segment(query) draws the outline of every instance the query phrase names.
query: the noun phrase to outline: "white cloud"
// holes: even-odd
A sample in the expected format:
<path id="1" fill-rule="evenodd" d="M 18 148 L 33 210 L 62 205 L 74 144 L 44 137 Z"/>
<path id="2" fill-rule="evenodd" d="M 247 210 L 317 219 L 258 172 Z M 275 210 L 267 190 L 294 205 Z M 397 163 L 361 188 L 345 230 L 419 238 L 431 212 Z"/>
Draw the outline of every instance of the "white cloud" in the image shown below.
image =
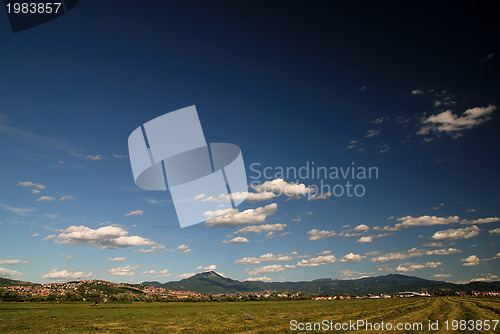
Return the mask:
<path id="1" fill-rule="evenodd" d="M 320 256 L 313 258 L 308 259 L 304 259 L 300 261 L 295 265 L 290 267 L 315 267 L 328 264 L 337 262 L 336 256 L 332 255 L 326 255 L 324 256 Z"/>
<path id="2" fill-rule="evenodd" d="M 112 156 L 117 159 L 124 159 L 129 157 L 126 155 L 117 154 L 113 153 Z"/>
<path id="3" fill-rule="evenodd" d="M 124 214 L 124 216 L 130 216 L 143 215 L 144 213 L 144 211 L 142 210 L 134 210 L 136 211 L 132 211 L 128 213 Z"/>
<path id="4" fill-rule="evenodd" d="M 364 136 L 368 138 L 376 136 L 382 131 L 380 130 L 375 130 L 371 129 L 373 130 L 369 130 L 367 134 Z"/>
<path id="5" fill-rule="evenodd" d="M 32 234 L 32 237 L 38 237 L 39 235 L 39 233 L 36 233 Z"/>
<path id="6" fill-rule="evenodd" d="M 96 245 L 102 249 L 127 247 L 136 246 L 160 246 L 149 239 L 137 236 L 128 236 L 128 232 L 120 227 L 112 226 L 105 226 L 97 229 L 93 229 L 83 226 L 70 226 L 57 236 L 52 235 L 45 238 L 44 240 L 54 239 L 54 242 L 60 244 L 85 244 Z"/>
<path id="7" fill-rule="evenodd" d="M 442 247 L 445 245 L 441 242 L 436 241 L 434 242 L 429 242 L 422 245 L 422 246 L 427 247 Z"/>
<path id="8" fill-rule="evenodd" d="M 411 91 L 411 94 L 414 95 L 423 95 L 424 93 L 424 91 L 420 89 L 415 89 Z"/>
<path id="9" fill-rule="evenodd" d="M 60 197 L 59 200 L 60 201 L 68 200 L 73 199 L 73 196 L 69 195 L 64 195 Z"/>
<path id="10" fill-rule="evenodd" d="M 273 265 L 265 266 L 253 269 L 247 269 L 246 272 L 250 275 L 259 275 L 267 273 L 274 273 L 281 272 L 285 270 L 284 266 L 279 264 L 275 264 Z"/>
<path id="11" fill-rule="evenodd" d="M 468 109 L 461 115 L 453 114 L 451 110 L 446 110 L 439 114 L 430 116 L 421 120 L 422 126 L 416 134 L 423 135 L 427 135 L 433 132 L 437 133 L 442 132 L 446 133 L 455 137 L 459 137 L 463 131 L 471 129 L 490 119 L 490 114 L 497 109 L 493 104 L 486 107 L 477 107 Z"/>
<path id="12" fill-rule="evenodd" d="M 463 263 L 463 266 L 474 266 L 479 265 L 480 259 L 475 255 L 471 255 L 465 258 L 458 261 Z"/>
<path id="13" fill-rule="evenodd" d="M 435 232 L 431 238 L 431 239 L 436 240 L 447 240 L 468 239 L 478 235 L 480 230 L 476 225 L 472 225 L 472 226 L 464 228 L 453 229 L 449 229 Z"/>
<path id="14" fill-rule="evenodd" d="M 220 242 L 224 243 L 247 243 L 250 241 L 246 238 L 244 237 L 236 237 L 229 240 L 224 240 Z"/>
<path id="15" fill-rule="evenodd" d="M 265 276 L 261 276 L 263 277 L 248 278 L 244 280 L 247 281 L 259 281 L 266 282 L 271 281 L 271 279 Z"/>
<path id="16" fill-rule="evenodd" d="M 0 265 L 10 265 L 21 264 L 25 264 L 29 263 L 28 261 L 16 259 L 12 260 L 1 260 L 0 258 Z"/>
<path id="17" fill-rule="evenodd" d="M 308 196 L 308 200 L 317 200 L 326 199 L 332 196 L 332 194 L 331 192 L 328 192 L 320 194 L 315 194 Z"/>
<path id="18" fill-rule="evenodd" d="M 37 194 L 40 193 L 40 190 L 36 189 L 34 189 L 30 192 L 33 194 Z"/>
<path id="19" fill-rule="evenodd" d="M 106 273 L 107 273 L 114 276 L 131 276 L 135 275 L 134 270 L 139 268 L 141 266 L 135 265 L 137 266 L 128 266 L 112 268 L 112 269 L 106 271 Z"/>
<path id="20" fill-rule="evenodd" d="M 288 183 L 282 179 L 276 179 L 271 181 L 267 181 L 259 185 L 251 186 L 259 192 L 272 192 L 278 196 L 283 194 L 290 197 L 294 197 L 305 196 L 313 193 L 316 191 L 312 188 L 308 188 L 303 184 L 299 184 L 292 182 Z"/>
<path id="21" fill-rule="evenodd" d="M 258 257 L 246 257 L 235 261 L 235 263 L 240 264 L 259 264 L 263 262 L 280 262 L 289 261 L 303 256 L 297 256 L 296 252 L 292 252 L 294 253 L 279 254 L 275 254 L 271 253 L 264 254 Z"/>
<path id="22" fill-rule="evenodd" d="M 189 246 L 184 244 L 183 244 L 179 246 L 175 249 L 180 250 L 185 250 L 189 248 Z"/>
<path id="23" fill-rule="evenodd" d="M 41 278 L 59 280 L 75 280 L 89 278 L 93 276 L 92 272 L 85 273 L 85 272 L 70 270 L 60 270 L 56 268 L 52 270 L 48 273 L 41 276 Z"/>
<path id="24" fill-rule="evenodd" d="M 22 273 L 18 271 L 0 267 L 0 276 L 3 277 L 11 278 L 22 275 Z"/>
<path id="25" fill-rule="evenodd" d="M 370 229 L 369 226 L 368 226 L 364 224 L 361 224 L 357 226 L 353 229 L 356 231 L 361 231 L 365 232 L 369 230 Z"/>
<path id="26" fill-rule="evenodd" d="M 371 243 L 373 240 L 373 236 L 363 236 L 365 237 L 362 237 L 356 242 L 361 243 Z"/>
<path id="27" fill-rule="evenodd" d="M 355 275 L 358 276 L 366 274 L 367 273 L 360 272 L 355 270 L 351 270 L 345 269 L 347 270 L 339 270 L 340 276 L 345 277 L 351 277 Z"/>
<path id="28" fill-rule="evenodd" d="M 416 217 L 409 216 L 396 218 L 401 223 L 398 223 L 393 226 L 386 226 L 381 230 L 393 231 L 397 231 L 413 226 L 432 226 L 436 225 L 461 224 L 470 224 L 468 225 L 482 224 L 498 222 L 500 221 L 499 217 L 480 218 L 474 220 L 462 219 L 458 216 L 441 217 L 425 215 L 424 216 Z"/>
<path id="29" fill-rule="evenodd" d="M 100 154 L 96 154 L 98 155 L 88 155 L 84 158 L 95 161 L 103 160 L 105 157 Z"/>
<path id="30" fill-rule="evenodd" d="M 489 273 L 481 275 L 484 277 L 475 278 L 471 279 L 471 282 L 483 282 L 496 281 L 500 280 L 500 276 L 494 274 Z"/>
<path id="31" fill-rule="evenodd" d="M 342 262 L 358 262 L 366 258 L 366 256 L 357 254 L 355 254 L 351 252 L 352 253 L 347 254 L 340 259 L 339 261 Z"/>
<path id="32" fill-rule="evenodd" d="M 128 260 L 127 259 L 126 257 L 116 257 L 114 258 L 108 258 L 105 260 L 109 261 L 113 261 L 115 262 Z"/>
<path id="33" fill-rule="evenodd" d="M 252 233 L 256 233 L 258 234 L 266 232 L 266 233 L 271 232 L 283 231 L 283 229 L 288 225 L 286 224 L 276 223 L 278 224 L 267 224 L 257 225 L 247 226 L 240 229 L 230 234 L 232 235 L 241 234 Z"/>
<path id="34" fill-rule="evenodd" d="M 55 198 L 51 196 L 42 196 L 35 200 L 38 202 L 46 201 L 50 202 L 54 201 Z"/>
<path id="35" fill-rule="evenodd" d="M 205 270 L 212 271 L 216 270 L 216 265 L 212 265 L 214 264 L 207 266 L 206 267 L 200 266 L 199 266 L 195 269 L 200 270 Z"/>
<path id="36" fill-rule="evenodd" d="M 142 248 L 133 252 L 140 253 L 152 253 L 156 251 L 163 251 L 165 250 L 165 246 L 160 244 L 156 244 L 156 243 L 149 249 L 142 249 Z M 186 252 L 185 250 L 184 252 Z"/>
<path id="37" fill-rule="evenodd" d="M 337 235 L 334 231 L 334 230 L 329 231 L 327 230 L 321 230 L 313 229 L 309 231 L 306 233 L 310 235 L 309 236 L 308 240 L 313 241 L 315 240 L 319 240 L 323 239 Z"/>
<path id="38" fill-rule="evenodd" d="M 497 229 L 490 230 L 489 233 L 491 234 L 495 234 L 500 235 L 500 228 L 495 228 Z"/>
<path id="39" fill-rule="evenodd" d="M 448 255 L 462 252 L 461 250 L 453 248 L 444 249 L 428 250 L 413 248 L 407 251 L 395 252 L 391 253 L 375 252 L 369 255 L 373 255 L 370 260 L 372 262 L 386 262 L 391 261 L 402 260 L 415 257 L 427 256 L 436 255 Z"/>
<path id="40" fill-rule="evenodd" d="M 20 182 L 16 185 L 23 187 L 32 187 L 36 189 L 43 190 L 45 189 L 45 186 L 41 184 L 36 183 L 29 181 L 22 181 L 24 182 Z"/>
<path id="41" fill-rule="evenodd" d="M 259 192 L 255 193 L 251 192 L 237 192 L 230 194 L 234 201 L 235 200 L 246 200 L 246 201 L 254 203 L 271 199 L 275 197 L 275 194 L 272 192 L 262 191 L 264 192 Z"/>
<path id="42" fill-rule="evenodd" d="M 316 253 L 316 255 L 327 255 L 331 254 L 332 251 L 331 250 L 328 250 L 324 251 Z"/>
<path id="43" fill-rule="evenodd" d="M 163 278 L 173 275 L 168 272 L 168 269 L 166 269 L 164 270 L 159 271 L 153 270 L 141 272 L 144 274 L 147 275 L 152 275 L 152 278 Z"/>
<path id="44" fill-rule="evenodd" d="M 405 263 L 400 265 L 395 268 L 396 271 L 403 272 L 413 272 L 413 271 L 422 269 L 427 268 L 436 268 L 439 266 L 443 265 L 443 262 L 429 262 L 420 264 L 414 263 Z"/>
<path id="45" fill-rule="evenodd" d="M 185 279 L 191 277 L 195 275 L 195 273 L 184 273 L 176 276 L 183 279 Z"/>
<path id="46" fill-rule="evenodd" d="M 272 203 L 263 207 L 259 207 L 254 209 L 248 209 L 241 212 L 237 209 L 221 210 L 212 211 L 208 211 L 204 213 L 205 217 L 214 217 L 216 218 L 211 218 L 206 221 L 206 226 L 234 226 L 256 224 L 264 222 L 267 216 L 274 214 L 278 207 L 276 203 Z"/>
<path id="47" fill-rule="evenodd" d="M 450 274 L 436 274 L 434 275 L 433 276 L 433 277 L 438 278 L 448 278 L 453 276 Z"/>

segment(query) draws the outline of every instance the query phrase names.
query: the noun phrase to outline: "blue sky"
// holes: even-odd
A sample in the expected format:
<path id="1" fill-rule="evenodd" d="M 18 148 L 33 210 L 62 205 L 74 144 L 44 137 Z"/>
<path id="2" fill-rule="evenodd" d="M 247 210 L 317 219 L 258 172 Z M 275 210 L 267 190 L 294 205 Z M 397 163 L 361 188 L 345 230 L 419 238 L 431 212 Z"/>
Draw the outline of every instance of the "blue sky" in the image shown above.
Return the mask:
<path id="1" fill-rule="evenodd" d="M 93 278 L 129 282 L 177 280 L 190 274 L 212 269 L 234 279 L 305 280 L 328 277 L 353 278 L 398 273 L 456 282 L 499 279 L 500 198 L 498 170 L 500 141 L 498 44 L 492 31 L 495 20 L 482 21 L 485 8 L 450 8 L 414 4 L 410 9 L 396 4 L 389 9 L 370 4 L 295 4 L 286 6 L 221 2 L 164 3 L 128 1 L 115 6 L 87 0 L 56 20 L 13 34 L 4 13 L 0 14 L 0 188 L 0 276 L 37 282 Z M 208 142 L 232 142 L 241 148 L 249 180 L 261 185 L 250 189 L 256 201 L 247 201 L 223 219 L 180 229 L 169 192 L 142 191 L 135 186 L 128 157 L 127 138 L 134 129 L 159 115 L 195 104 Z M 270 177 L 256 179 L 255 169 L 300 168 L 308 163 L 326 167 L 377 167 L 379 177 L 368 180 L 323 180 L 328 185 L 360 184 L 367 192 L 361 197 L 321 193 L 312 201 L 310 188 L 322 180 Z M 297 196 L 277 196 L 285 188 Z"/>

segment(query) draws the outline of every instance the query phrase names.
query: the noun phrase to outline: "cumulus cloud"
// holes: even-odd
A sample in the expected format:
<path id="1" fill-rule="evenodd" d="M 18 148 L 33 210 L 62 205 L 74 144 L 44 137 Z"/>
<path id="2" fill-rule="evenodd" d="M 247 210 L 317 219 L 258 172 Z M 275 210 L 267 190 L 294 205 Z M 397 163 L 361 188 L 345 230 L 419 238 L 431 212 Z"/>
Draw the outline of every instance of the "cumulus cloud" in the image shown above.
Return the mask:
<path id="1" fill-rule="evenodd" d="M 423 135 L 427 135 L 432 132 L 439 133 L 445 133 L 451 135 L 455 138 L 461 136 L 463 131 L 471 129 L 489 120 L 492 112 L 496 110 L 496 106 L 492 105 L 485 107 L 477 107 L 468 109 L 460 115 L 455 114 L 450 110 L 446 110 L 439 114 L 430 116 L 421 120 L 422 127 L 420 129 L 416 134 Z"/>
<path id="2" fill-rule="evenodd" d="M 332 196 L 332 194 L 331 192 L 328 192 L 320 194 L 315 194 L 308 196 L 308 200 L 319 200 L 326 199 Z"/>
<path id="3" fill-rule="evenodd" d="M 132 276 L 135 274 L 134 271 L 135 270 L 139 268 L 141 266 L 135 265 L 137 266 L 128 266 L 112 268 L 112 269 L 106 271 L 106 273 L 107 273 L 114 276 Z"/>
<path id="4" fill-rule="evenodd" d="M 48 273 L 41 276 L 41 278 L 59 280 L 75 280 L 89 278 L 93 276 L 92 272 L 87 272 L 89 273 L 79 271 L 69 270 L 60 270 L 56 268 L 52 270 Z"/>
<path id="5" fill-rule="evenodd" d="M 51 196 L 41 196 L 37 199 L 36 200 L 37 202 L 48 201 L 46 202 L 51 202 L 55 200 L 55 198 Z"/>
<path id="6" fill-rule="evenodd" d="M 351 252 L 351 253 L 348 254 L 342 257 L 339 261 L 342 262 L 358 262 L 367 257 L 364 255 L 355 254 Z"/>
<path id="7" fill-rule="evenodd" d="M 11 278 L 22 275 L 22 273 L 18 271 L 0 267 L 0 276 L 3 277 Z"/>
<path id="8" fill-rule="evenodd" d="M 480 230 L 476 225 L 472 225 L 472 226 L 464 228 L 453 229 L 449 229 L 435 232 L 431 238 L 431 239 L 436 240 L 447 240 L 468 239 L 478 235 Z"/>
<path id="9" fill-rule="evenodd" d="M 143 274 L 152 276 L 152 278 L 163 278 L 173 275 L 167 271 L 169 270 L 167 269 L 159 271 L 154 270 L 146 271 L 142 272 Z"/>
<path id="10" fill-rule="evenodd" d="M 497 229 L 489 230 L 489 233 L 493 235 L 493 234 L 500 235 L 500 228 L 495 228 Z"/>
<path id="11" fill-rule="evenodd" d="M 481 275 L 484 277 L 475 278 L 471 279 L 471 282 L 485 282 L 496 281 L 500 280 L 500 276 L 490 273 L 489 273 Z"/>
<path id="12" fill-rule="evenodd" d="M 32 234 L 32 237 L 38 237 L 39 235 L 39 233 L 36 233 Z"/>
<path id="13" fill-rule="evenodd" d="M 461 262 L 463 266 L 474 266 L 479 265 L 480 261 L 480 259 L 475 255 L 471 255 L 465 258 L 460 260 L 459 262 Z"/>
<path id="14" fill-rule="evenodd" d="M 204 213 L 205 217 L 214 217 L 207 220 L 205 224 L 212 227 L 219 226 L 235 226 L 257 224 L 265 222 L 266 217 L 275 213 L 278 207 L 276 203 L 271 203 L 271 204 L 253 209 L 248 209 L 241 212 L 237 209 L 221 210 L 212 211 L 208 211 Z"/>
<path id="15" fill-rule="evenodd" d="M 235 263 L 240 264 L 259 264 L 263 262 L 283 262 L 292 260 L 303 256 L 298 256 L 296 252 L 291 252 L 293 253 L 280 254 L 276 254 L 270 253 L 264 254 L 258 257 L 246 257 L 235 261 Z"/>
<path id="16" fill-rule="evenodd" d="M 288 225 L 286 224 L 276 223 L 278 224 L 267 224 L 257 225 L 247 226 L 239 229 L 232 233 L 230 234 L 233 235 L 239 234 L 254 233 L 258 233 L 256 234 L 264 233 L 282 231 Z"/>
<path id="17" fill-rule="evenodd" d="M 423 95 L 425 92 L 421 89 L 415 89 L 411 91 L 411 94 L 414 95 Z"/>
<path id="18" fill-rule="evenodd" d="M 16 259 L 10 260 L 1 260 L 0 258 L 0 265 L 6 265 L 4 264 L 10 265 L 21 264 L 25 264 L 29 263 L 28 261 Z"/>
<path id="19" fill-rule="evenodd" d="M 438 255 L 448 255 L 462 252 L 460 249 L 451 248 L 445 249 L 427 250 L 421 249 L 413 248 L 406 251 L 387 253 L 380 252 L 376 252 L 369 254 L 373 257 L 369 258 L 371 262 L 384 262 L 400 260 L 404 260 L 409 258 L 425 256 Z"/>
<path id="20" fill-rule="evenodd" d="M 98 155 L 87 155 L 85 158 L 89 160 L 96 161 L 103 160 L 105 157 L 100 154 L 96 154 Z"/>
<path id="21" fill-rule="evenodd" d="M 345 277 L 359 276 L 366 274 L 367 273 L 360 272 L 355 270 L 351 270 L 345 269 L 347 270 L 339 270 L 340 276 Z"/>
<path id="22" fill-rule="evenodd" d="M 331 237 L 337 235 L 333 230 L 327 231 L 329 230 L 321 230 L 313 229 L 311 230 L 306 233 L 310 235 L 309 236 L 308 240 L 312 241 L 316 240 L 327 239 L 325 238 Z"/>
<path id="23" fill-rule="evenodd" d="M 361 231 L 365 232 L 369 230 L 370 229 L 367 225 L 363 224 L 361 224 L 357 226 L 353 229 L 356 231 Z"/>
<path id="24" fill-rule="evenodd" d="M 83 226 L 71 226 L 66 229 L 61 231 L 60 235 L 52 235 L 45 238 L 44 240 L 48 240 L 53 239 L 55 243 L 62 244 L 86 244 L 95 245 L 102 249 L 127 247 L 136 246 L 160 246 L 149 239 L 138 236 L 128 236 L 128 232 L 120 227 L 112 226 L 105 226 L 97 229 L 93 229 Z"/>
<path id="25" fill-rule="evenodd" d="M 247 243 L 250 241 L 247 238 L 243 237 L 235 237 L 229 240 L 224 240 L 220 242 L 224 243 Z"/>
<path id="26" fill-rule="evenodd" d="M 124 214 L 124 216 L 132 216 L 143 215 L 144 213 L 144 211 L 142 210 L 134 210 L 136 211 L 132 211 L 128 213 Z"/>
<path id="27" fill-rule="evenodd" d="M 453 276 L 450 274 L 436 274 L 432 276 L 435 278 L 448 278 Z"/>
<path id="28" fill-rule="evenodd" d="M 60 197 L 59 200 L 60 201 L 69 200 L 73 199 L 73 196 L 69 195 L 64 195 Z"/>
<path id="29" fill-rule="evenodd" d="M 494 217 L 474 219 L 470 220 L 466 219 L 462 219 L 458 216 L 441 217 L 425 215 L 424 216 L 416 217 L 409 216 L 396 218 L 401 223 L 398 223 L 393 226 L 386 226 L 379 229 L 389 231 L 398 231 L 409 227 L 416 226 L 431 226 L 438 225 L 461 224 L 466 224 L 470 225 L 483 224 L 489 223 L 500 222 L 500 217 Z"/>
<path id="30" fill-rule="evenodd" d="M 114 258 L 109 258 L 105 259 L 108 261 L 112 261 L 116 262 L 128 260 L 127 259 L 126 257 L 116 257 Z"/>
<path id="31" fill-rule="evenodd" d="M 365 237 L 362 237 L 356 242 L 361 243 L 371 243 L 373 240 L 373 236 L 363 236 Z"/>
<path id="32" fill-rule="evenodd" d="M 300 184 L 292 182 L 287 182 L 282 179 L 276 179 L 271 181 L 267 181 L 259 185 L 253 185 L 252 188 L 259 192 L 271 192 L 279 196 L 283 194 L 290 197 L 296 197 L 305 196 L 309 194 L 312 194 L 316 191 L 312 188 L 307 187 L 303 184 Z"/>
<path id="33" fill-rule="evenodd" d="M 179 250 L 185 250 L 189 248 L 189 246 L 184 244 L 179 245 L 176 249 Z"/>
<path id="34" fill-rule="evenodd" d="M 185 279 L 191 277 L 195 275 L 195 273 L 184 273 L 176 276 L 183 279 Z"/>
<path id="35" fill-rule="evenodd" d="M 304 259 L 300 261 L 295 265 L 289 267 L 315 267 L 328 264 L 337 262 L 337 258 L 333 255 L 326 255 L 324 256 L 320 256 L 313 258 L 308 259 Z"/>
<path id="36" fill-rule="evenodd" d="M 265 276 L 261 276 L 263 277 L 248 278 L 244 280 L 247 281 L 258 281 L 267 282 L 271 281 L 271 279 Z"/>
<path id="37" fill-rule="evenodd" d="M 405 263 L 400 265 L 395 268 L 396 271 L 403 272 L 413 272 L 413 271 L 422 269 L 427 268 L 436 268 L 439 266 L 443 265 L 443 262 L 428 262 L 426 263 L 420 263 L 422 264 L 414 263 Z"/>
<path id="38" fill-rule="evenodd" d="M 16 185 L 23 187 L 31 187 L 36 189 L 43 190 L 45 189 L 45 186 L 41 184 L 32 182 L 30 181 L 22 181 L 24 182 L 20 182 Z"/>
<path id="39" fill-rule="evenodd" d="M 212 265 L 214 264 L 207 266 L 206 267 L 200 266 L 199 266 L 195 269 L 200 270 L 205 270 L 212 271 L 216 270 L 216 265 Z"/>
<path id="40" fill-rule="evenodd" d="M 267 273 L 274 273 L 281 272 L 285 270 L 284 266 L 279 264 L 275 264 L 273 265 L 265 266 L 257 268 L 251 269 L 247 269 L 246 272 L 250 275 L 259 275 Z"/>
<path id="41" fill-rule="evenodd" d="M 234 200 L 246 200 L 246 201 L 254 203 L 271 199 L 275 197 L 275 194 L 272 192 L 262 191 L 264 192 L 256 192 L 258 193 L 250 192 L 237 192 L 233 193 L 230 195 L 233 199 Z"/>

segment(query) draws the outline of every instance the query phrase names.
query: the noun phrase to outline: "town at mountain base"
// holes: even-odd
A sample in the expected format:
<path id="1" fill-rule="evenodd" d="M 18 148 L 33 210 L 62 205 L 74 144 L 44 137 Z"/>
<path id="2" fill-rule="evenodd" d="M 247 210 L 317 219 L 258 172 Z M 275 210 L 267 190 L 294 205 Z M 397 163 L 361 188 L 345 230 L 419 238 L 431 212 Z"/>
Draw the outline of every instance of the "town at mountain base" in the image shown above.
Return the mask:
<path id="1" fill-rule="evenodd" d="M 211 271 L 194 275 L 185 279 L 163 283 L 157 282 L 144 282 L 140 284 L 116 283 L 100 280 L 86 280 L 57 283 L 39 284 L 0 278 L 0 301 L 6 302 L 13 301 L 82 301 L 95 302 L 102 301 L 119 302 L 142 301 L 205 301 L 250 300 L 307 299 L 315 298 L 340 299 L 355 297 L 360 298 L 380 298 L 462 294 L 500 296 L 500 281 L 492 282 L 473 282 L 465 284 L 460 284 L 429 280 L 415 277 L 397 274 L 391 274 L 383 276 L 341 280 L 328 278 L 310 281 L 288 282 L 237 281 Z"/>

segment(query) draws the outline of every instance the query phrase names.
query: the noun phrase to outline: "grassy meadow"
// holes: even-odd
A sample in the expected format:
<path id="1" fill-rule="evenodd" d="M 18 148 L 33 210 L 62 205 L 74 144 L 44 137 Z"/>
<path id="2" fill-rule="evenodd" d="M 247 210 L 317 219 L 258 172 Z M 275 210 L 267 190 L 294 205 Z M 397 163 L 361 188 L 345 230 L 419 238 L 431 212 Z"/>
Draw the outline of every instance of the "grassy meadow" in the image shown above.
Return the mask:
<path id="1" fill-rule="evenodd" d="M 302 301 L 228 302 L 196 303 L 132 303 L 126 304 L 110 303 L 92 307 L 87 303 L 0 303 L 0 332 L 5 333 L 278 333 L 301 332 L 290 330 L 290 320 L 296 320 L 300 322 L 320 322 L 325 319 L 336 322 L 345 322 L 362 319 L 373 323 L 388 322 L 393 324 L 423 322 L 424 331 L 413 330 L 370 331 L 376 333 L 445 333 L 443 320 L 455 320 L 500 319 L 500 299 L 484 297 L 432 297 L 426 298 L 376 299 L 323 301 L 306 300 Z M 500 333 L 500 324 L 495 331 L 457 330 L 448 333 Z M 429 320 L 440 320 L 440 331 L 431 331 L 426 328 Z M 334 330 L 322 332 L 338 333 L 347 332 Z"/>

